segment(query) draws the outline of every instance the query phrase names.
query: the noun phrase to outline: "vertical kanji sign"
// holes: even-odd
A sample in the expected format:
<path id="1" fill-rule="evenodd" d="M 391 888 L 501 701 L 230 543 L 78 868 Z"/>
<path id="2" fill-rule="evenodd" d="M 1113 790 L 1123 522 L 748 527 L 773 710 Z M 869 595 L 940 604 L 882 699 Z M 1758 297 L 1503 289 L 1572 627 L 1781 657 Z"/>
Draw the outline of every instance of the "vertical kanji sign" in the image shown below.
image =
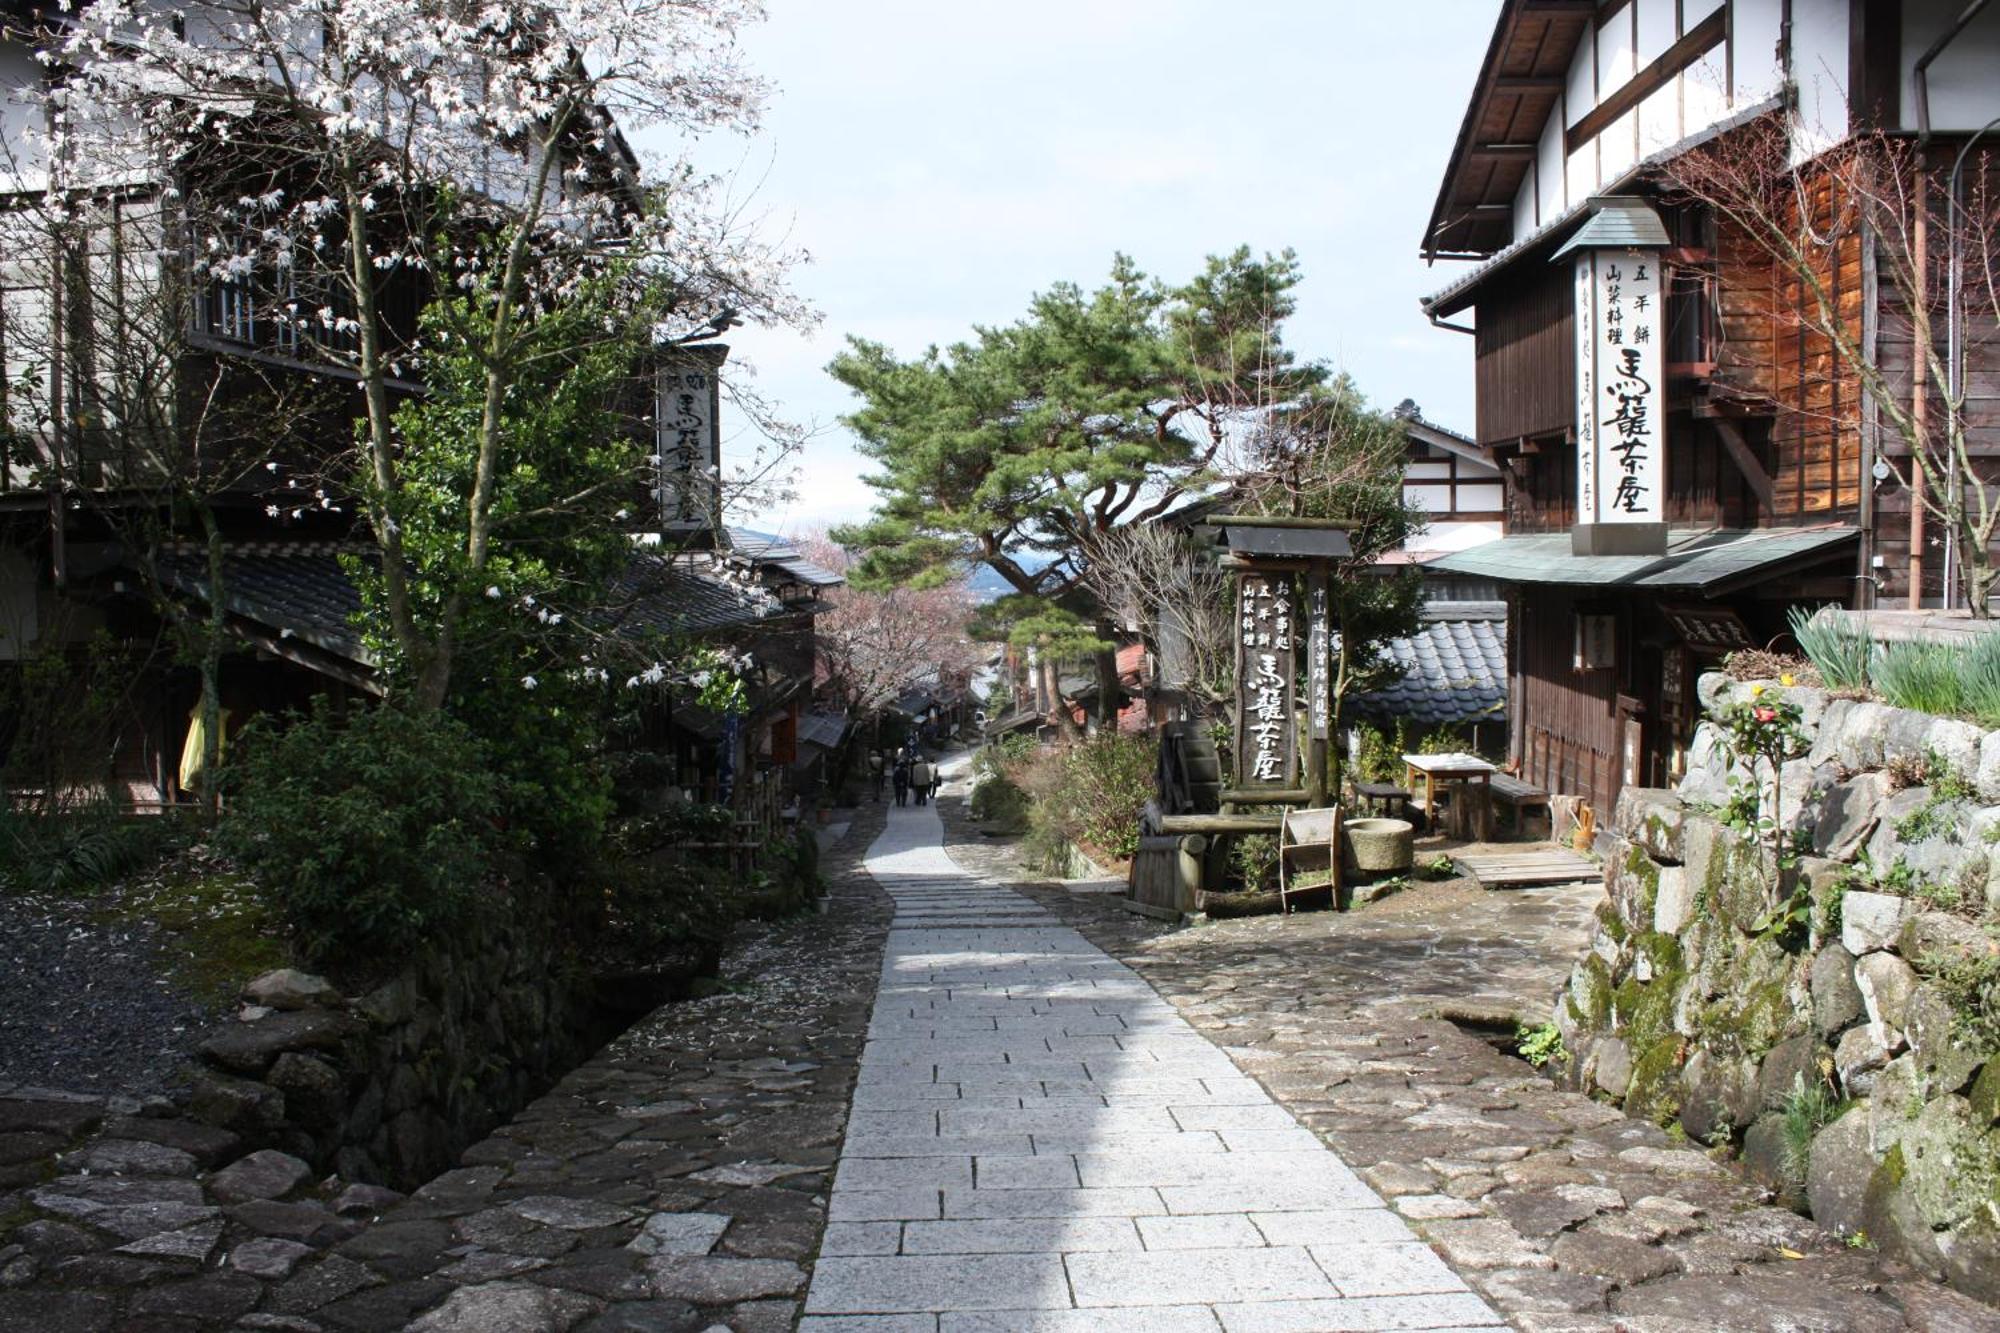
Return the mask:
<path id="1" fill-rule="evenodd" d="M 1290 788 L 1296 769 L 1297 742 L 1294 713 L 1295 634 L 1293 620 L 1293 579 L 1287 574 L 1245 572 L 1238 576 L 1236 635 L 1237 651 L 1237 696 L 1235 726 L 1237 785 L 1246 788 Z"/>
<path id="2" fill-rule="evenodd" d="M 1648 249 L 1580 249 L 1575 258 L 1578 464 L 1577 522 L 1584 525 L 1657 524 L 1663 522 L 1664 428 L 1661 414 L 1664 367 L 1659 252 Z"/>
<path id="3" fill-rule="evenodd" d="M 719 521 L 719 389 L 717 369 L 726 350 L 719 347 L 686 350 L 667 359 L 660 368 L 656 424 L 658 499 L 663 533 L 669 537 L 689 537 L 714 530 Z"/>

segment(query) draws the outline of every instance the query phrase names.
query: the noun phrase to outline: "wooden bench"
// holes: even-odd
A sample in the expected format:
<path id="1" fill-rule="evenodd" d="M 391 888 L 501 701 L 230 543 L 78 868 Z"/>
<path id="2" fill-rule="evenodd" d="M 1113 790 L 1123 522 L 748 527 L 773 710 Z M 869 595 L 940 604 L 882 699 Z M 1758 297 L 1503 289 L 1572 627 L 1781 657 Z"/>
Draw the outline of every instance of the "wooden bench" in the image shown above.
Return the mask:
<path id="1" fill-rule="evenodd" d="M 1381 782 L 1368 782 L 1356 784 L 1357 803 L 1364 813 L 1375 813 L 1388 818 L 1408 818 L 1412 792 L 1393 783 Z"/>
<path id="2" fill-rule="evenodd" d="M 1489 781 L 1491 796 L 1494 802 L 1512 812 L 1511 820 L 1512 830 L 1517 837 L 1526 835 L 1526 822 L 1531 811 L 1539 810 L 1546 828 L 1552 829 L 1552 814 L 1549 794 L 1520 779 L 1504 774 L 1494 774 Z"/>

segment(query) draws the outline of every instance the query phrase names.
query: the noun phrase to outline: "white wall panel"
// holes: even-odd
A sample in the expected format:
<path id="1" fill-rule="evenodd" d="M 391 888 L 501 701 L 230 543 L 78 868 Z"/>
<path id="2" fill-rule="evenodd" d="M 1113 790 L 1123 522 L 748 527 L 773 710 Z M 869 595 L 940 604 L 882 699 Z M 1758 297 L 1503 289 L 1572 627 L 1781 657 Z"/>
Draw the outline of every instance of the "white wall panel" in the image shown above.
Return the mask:
<path id="1" fill-rule="evenodd" d="M 1503 486 L 1496 482 L 1457 486 L 1457 509 L 1463 512 L 1487 512 L 1500 511 L 1504 505 Z"/>
<path id="2" fill-rule="evenodd" d="M 1783 76 L 1777 57 L 1781 23 L 1780 0 L 1732 0 L 1734 102 L 1739 108 L 1763 100 L 1779 91 Z"/>
<path id="3" fill-rule="evenodd" d="M 1643 100 L 1638 110 L 1639 154 L 1643 157 L 1677 143 L 1681 137 L 1681 92 L 1678 80 L 1671 80 Z"/>
<path id="4" fill-rule="evenodd" d="M 1598 84 L 1597 91 L 1599 99 L 1606 97 L 1631 78 L 1636 69 L 1632 40 L 1632 11 L 1629 3 L 1613 11 L 1599 23 L 1596 36 Z"/>
<path id="5" fill-rule="evenodd" d="M 1599 187 L 1615 179 L 1637 161 L 1637 111 L 1628 111 L 1606 127 L 1599 140 Z"/>
<path id="6" fill-rule="evenodd" d="M 1730 111 L 1724 48 L 1719 45 L 1688 68 L 1680 77 L 1683 98 L 1682 117 L 1684 133 L 1693 134 L 1727 117 Z"/>
<path id="7" fill-rule="evenodd" d="M 1559 102 L 1545 124 L 1538 144 L 1535 176 L 1540 192 L 1540 220 L 1545 224 L 1562 214 L 1567 208 L 1569 199 L 1565 177 L 1563 111 Z"/>
<path id="8" fill-rule="evenodd" d="M 1637 4 L 1637 41 L 1635 58 L 1636 66 L 1641 69 L 1663 55 L 1678 37 L 1676 0 L 1634 0 Z"/>
<path id="9" fill-rule="evenodd" d="M 1934 131 L 1973 131 L 2000 115 L 2000 9 L 1990 6 L 1974 19 L 1928 68 L 1930 116 Z M 1902 124 L 1913 129 L 1918 123 L 1915 83 L 1906 72 L 1963 8 L 1963 0 L 1903 0 Z"/>

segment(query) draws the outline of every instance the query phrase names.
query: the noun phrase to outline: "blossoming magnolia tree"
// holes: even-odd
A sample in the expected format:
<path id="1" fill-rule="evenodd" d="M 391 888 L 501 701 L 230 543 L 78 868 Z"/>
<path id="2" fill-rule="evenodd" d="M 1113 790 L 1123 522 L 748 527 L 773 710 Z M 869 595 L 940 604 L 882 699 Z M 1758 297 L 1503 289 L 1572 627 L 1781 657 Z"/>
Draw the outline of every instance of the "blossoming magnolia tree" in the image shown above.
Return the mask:
<path id="1" fill-rule="evenodd" d="M 815 618 L 815 644 L 819 660 L 845 705 L 861 718 L 879 712 L 909 690 L 955 676 L 971 677 L 987 654 L 968 635 L 973 606 L 964 578 L 936 586 L 891 585 L 883 588 L 840 587 L 826 596 L 831 606 Z M 806 535 L 799 545 L 809 559 L 825 568 L 845 574 L 854 558 L 822 531 Z"/>
<path id="2" fill-rule="evenodd" d="M 743 228 L 715 182 L 672 160 L 636 152 L 629 134 L 678 148 L 703 131 L 752 129 L 766 89 L 741 63 L 736 33 L 762 15 L 752 0 L 224 0 L 163 6 L 143 0 L 104 0 L 56 16 L 38 36 L 48 70 L 45 138 L 32 171 L 55 208 L 147 182 L 178 206 L 160 250 L 189 257 L 191 284 L 226 289 L 241 320 L 271 329 L 279 352 L 353 380 L 361 402 L 354 468 L 340 479 L 357 493 L 376 545 L 387 646 L 414 701 L 435 708 L 447 699 L 464 627 L 490 589 L 520 605 L 522 565 L 505 557 L 514 526 L 546 539 L 554 515 L 611 512 L 635 528 L 648 526 L 634 510 L 660 460 L 634 431 L 623 454 L 603 440 L 553 441 L 557 447 L 611 449 L 567 493 L 543 485 L 551 440 L 533 440 L 534 395 L 550 392 L 551 334 L 562 333 L 570 366 L 593 375 L 591 340 L 655 354 L 736 318 L 778 323 L 811 317 L 784 282 L 795 255 Z M 452 365 L 427 417 L 403 411 L 443 355 Z M 454 467 L 440 470 L 412 430 L 449 434 Z M 412 550 L 418 510 L 450 539 Z M 577 300 L 589 304 L 590 321 L 563 318 Z"/>

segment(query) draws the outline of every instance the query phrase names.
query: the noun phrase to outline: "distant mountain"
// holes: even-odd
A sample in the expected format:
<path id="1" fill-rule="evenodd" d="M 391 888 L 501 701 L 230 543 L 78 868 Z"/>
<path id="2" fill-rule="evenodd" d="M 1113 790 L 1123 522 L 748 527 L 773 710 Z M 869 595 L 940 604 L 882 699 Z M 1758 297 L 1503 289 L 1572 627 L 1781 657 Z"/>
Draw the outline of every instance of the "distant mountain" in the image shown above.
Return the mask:
<path id="1" fill-rule="evenodd" d="M 988 565 L 982 564 L 976 567 L 967 585 L 976 602 L 984 604 L 1015 591 L 1012 585 Z M 1039 570 L 1054 562 L 1054 557 L 1042 554 L 1027 553 L 1018 558 L 1023 568 L 1031 572 Z"/>

